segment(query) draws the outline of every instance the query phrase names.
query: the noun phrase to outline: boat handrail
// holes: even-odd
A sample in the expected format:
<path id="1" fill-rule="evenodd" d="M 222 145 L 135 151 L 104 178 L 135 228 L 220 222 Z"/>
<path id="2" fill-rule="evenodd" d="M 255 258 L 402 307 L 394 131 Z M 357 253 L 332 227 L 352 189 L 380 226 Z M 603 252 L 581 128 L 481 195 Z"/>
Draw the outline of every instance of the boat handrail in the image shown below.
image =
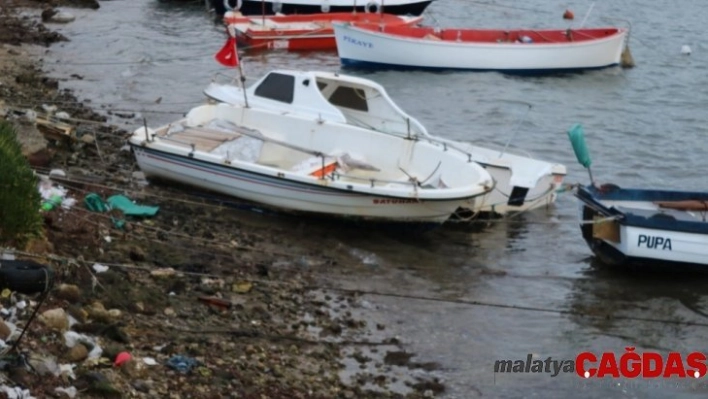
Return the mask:
<path id="1" fill-rule="evenodd" d="M 193 150 L 195 148 L 195 144 L 190 142 L 184 141 L 177 139 L 165 136 L 164 137 L 160 137 L 160 140 L 170 141 L 179 144 L 181 144 L 192 147 Z"/>
<path id="2" fill-rule="evenodd" d="M 354 180 L 367 181 L 371 183 L 371 187 L 374 187 L 374 183 L 398 184 L 405 185 L 411 185 L 417 188 L 418 186 L 415 184 L 417 180 L 410 179 L 405 181 L 397 180 L 380 179 L 363 177 L 356 176 L 338 173 L 339 172 L 332 172 L 329 176 L 331 180 L 337 180 L 343 177 L 349 179 Z"/>
<path id="3" fill-rule="evenodd" d="M 378 129 L 374 126 L 365 122 L 358 118 L 354 118 L 350 115 L 346 117 L 355 121 L 360 125 L 363 125 L 365 128 L 398 137 L 408 139 L 427 140 L 431 142 L 443 145 L 445 150 L 449 147 L 459 152 L 468 157 L 468 162 L 471 162 L 472 153 L 464 149 L 457 146 L 453 140 L 435 136 L 425 132 L 421 134 L 413 134 L 390 130 Z M 516 153 L 518 155 L 525 156 L 529 158 L 534 159 L 533 155 L 527 151 L 512 145 L 511 140 L 506 144 L 506 148 L 500 144 L 491 142 L 500 148 L 502 152 Z M 379 117 L 376 119 L 386 122 L 392 122 L 397 123 L 401 121 L 389 118 Z M 506 151 L 510 145 L 513 149 L 513 151 Z"/>
<path id="4" fill-rule="evenodd" d="M 406 139 L 417 140 L 426 140 L 430 142 L 438 144 L 442 144 L 445 151 L 449 148 L 456 150 L 464 155 L 468 156 L 468 162 L 472 162 L 472 153 L 461 148 L 455 145 L 453 141 L 446 139 L 442 138 L 438 138 L 434 136 L 427 134 L 422 135 L 416 134 L 413 135 L 396 132 L 386 131 L 382 131 L 380 132 L 387 134 Z"/>
<path id="5" fill-rule="evenodd" d="M 261 140 L 268 142 L 308 154 L 315 156 L 322 157 L 323 161 L 325 157 L 330 157 L 334 158 L 334 156 L 326 154 L 322 152 L 310 149 L 292 144 L 279 140 L 268 137 L 260 133 L 254 134 L 248 131 L 248 129 L 242 126 L 236 126 L 236 132 L 243 135 Z"/>
<path id="6" fill-rule="evenodd" d="M 253 134 L 247 131 L 247 129 L 241 126 L 237 126 L 237 131 L 247 136 L 259 139 L 299 151 L 322 158 L 322 167 L 324 170 L 325 164 L 325 158 L 337 158 L 336 156 L 298 146 L 274 139 L 258 134 Z M 390 183 L 407 185 L 410 184 L 416 187 L 417 180 L 410 180 L 406 181 L 369 178 L 365 178 L 348 175 L 343 175 L 332 171 L 332 180 L 334 180 L 334 176 L 345 177 L 354 180 L 370 181 L 372 188 L 376 182 L 385 183 Z M 326 179 L 326 175 L 322 175 L 322 179 Z M 471 160 L 471 154 L 468 155 Z"/>
<path id="7" fill-rule="evenodd" d="M 338 179 L 342 177 L 353 180 L 370 181 L 372 188 L 376 182 L 377 183 L 412 185 L 416 187 L 415 180 L 399 181 L 401 180 L 392 180 L 376 178 L 367 178 L 333 172 L 329 175 L 322 176 L 322 180 L 328 177 L 332 180 Z M 245 132 L 240 132 L 247 136 L 259 139 L 296 150 L 320 157 L 322 158 L 323 164 L 326 157 L 334 157 L 321 152 L 310 150 L 297 146 L 263 136 L 256 135 Z M 166 136 L 161 138 L 161 140 L 169 141 L 188 146 L 194 151 L 196 144 Z"/>
<path id="8" fill-rule="evenodd" d="M 234 76 L 228 75 L 222 72 L 216 72 L 212 77 L 211 82 L 213 83 L 217 83 L 218 77 L 223 77 L 228 79 L 229 80 L 229 84 L 233 84 L 238 82 L 239 80 L 239 76 L 235 75 Z"/>
<path id="9" fill-rule="evenodd" d="M 493 142 L 485 142 L 484 146 L 488 149 L 499 149 L 500 152 L 507 153 L 515 155 L 522 155 L 532 159 L 535 159 L 534 155 L 527 151 L 522 148 L 509 144 L 511 151 L 507 146 L 505 150 L 506 144 L 502 144 L 497 142 Z"/>

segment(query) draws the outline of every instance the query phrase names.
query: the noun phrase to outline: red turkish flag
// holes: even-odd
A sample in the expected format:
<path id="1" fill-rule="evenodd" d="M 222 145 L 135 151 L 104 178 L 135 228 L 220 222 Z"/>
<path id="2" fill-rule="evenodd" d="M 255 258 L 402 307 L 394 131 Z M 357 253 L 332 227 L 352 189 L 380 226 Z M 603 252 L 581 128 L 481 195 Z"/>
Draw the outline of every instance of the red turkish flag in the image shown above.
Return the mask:
<path id="1" fill-rule="evenodd" d="M 215 54 L 216 61 L 225 66 L 230 67 L 237 67 L 239 63 L 237 51 L 236 46 L 236 40 L 233 36 L 229 36 L 227 41 L 219 52 Z"/>

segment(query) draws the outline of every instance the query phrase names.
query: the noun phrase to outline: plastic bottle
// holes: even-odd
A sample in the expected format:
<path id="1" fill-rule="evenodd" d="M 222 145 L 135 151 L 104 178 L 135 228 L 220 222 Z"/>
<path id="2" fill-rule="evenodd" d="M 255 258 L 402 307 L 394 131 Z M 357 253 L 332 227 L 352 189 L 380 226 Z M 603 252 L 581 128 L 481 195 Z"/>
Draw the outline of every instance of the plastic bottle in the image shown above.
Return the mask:
<path id="1" fill-rule="evenodd" d="M 60 195 L 54 194 L 56 195 L 53 195 L 47 200 L 43 202 L 41 207 L 42 211 L 49 211 L 58 206 L 61 205 L 63 199 Z"/>

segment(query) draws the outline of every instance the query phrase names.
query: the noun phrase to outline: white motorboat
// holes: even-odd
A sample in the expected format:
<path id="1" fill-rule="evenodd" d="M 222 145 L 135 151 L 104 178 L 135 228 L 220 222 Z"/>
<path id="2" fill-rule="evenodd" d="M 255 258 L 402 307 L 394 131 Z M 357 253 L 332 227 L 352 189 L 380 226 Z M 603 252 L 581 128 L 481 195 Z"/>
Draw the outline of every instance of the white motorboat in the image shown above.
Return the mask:
<path id="1" fill-rule="evenodd" d="M 140 127 L 128 140 L 145 177 L 169 180 L 279 209 L 386 222 L 441 224 L 459 209 L 472 206 L 493 188 L 493 180 L 486 170 L 459 151 L 446 151 L 442 145 L 425 141 L 403 140 L 391 135 L 352 125 L 325 123 L 305 116 L 261 108 L 243 107 L 221 103 L 202 105 L 191 109 L 184 118 L 157 128 Z M 270 93 L 281 98 L 287 100 L 287 91 Z M 348 96 L 358 96 L 352 90 Z"/>
<path id="2" fill-rule="evenodd" d="M 396 105 L 382 86 L 370 80 L 336 73 L 309 71 L 278 70 L 272 71 L 244 90 L 235 84 L 213 82 L 203 91 L 210 99 L 243 107 L 247 106 L 254 109 L 265 109 L 285 115 L 298 116 L 332 126 L 353 126 L 366 130 L 383 133 L 408 141 L 419 141 L 434 144 L 466 154 L 467 158 L 483 165 L 495 181 L 495 188 L 470 208 L 474 213 L 483 212 L 499 215 L 528 210 L 552 204 L 566 174 L 566 166 L 534 159 L 529 156 L 511 153 L 504 149 L 492 149 L 431 135 L 419 121 L 407 114 Z"/>

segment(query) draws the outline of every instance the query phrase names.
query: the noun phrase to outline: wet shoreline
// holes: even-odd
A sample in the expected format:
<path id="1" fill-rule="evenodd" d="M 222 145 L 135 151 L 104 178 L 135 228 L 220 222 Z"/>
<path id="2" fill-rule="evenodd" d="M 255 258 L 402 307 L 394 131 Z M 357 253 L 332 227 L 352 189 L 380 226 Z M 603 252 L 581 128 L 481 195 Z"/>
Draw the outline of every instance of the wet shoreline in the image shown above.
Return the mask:
<path id="1" fill-rule="evenodd" d="M 57 177 L 52 184 L 65 187 L 77 203 L 69 209 L 56 208 L 45 215 L 45 238 L 31 242 L 29 247 L 10 251 L 18 259 L 35 259 L 57 270 L 56 288 L 39 311 L 46 317 L 31 324 L 22 344 L 31 349 L 31 357 L 74 364 L 74 375 L 41 373 L 10 373 L 10 380 L 39 397 L 53 393 L 56 387 L 74 386 L 86 394 L 119 397 L 151 397 L 173 393 L 171 397 L 228 397 L 237 392 L 244 397 L 420 397 L 437 395 L 446 389 L 431 372 L 435 368 L 429 363 L 423 373 L 411 377 L 407 371 L 391 372 L 391 367 L 418 369 L 407 354 L 397 337 L 389 336 L 383 323 L 367 324 L 367 312 L 357 295 L 316 290 L 318 275 L 325 275 L 332 265 L 360 262 L 355 256 L 313 245 L 304 236 L 293 240 L 292 234 L 253 213 L 226 208 L 208 200 L 157 186 L 146 187 L 129 152 L 121 150 L 126 131 L 104 123 L 107 116 L 100 115 L 42 72 L 41 48 L 18 46 L 17 41 L 50 45 L 61 39 L 41 24 L 40 10 L 31 2 L 15 1 L 23 7 L 24 23 L 10 24 L 20 18 L 9 8 L 1 16 L 7 27 L 23 28 L 24 36 L 11 36 L 3 45 L 2 69 L 6 72 L 0 104 L 26 144 L 27 155 L 38 174 L 59 168 L 65 176 Z M 104 199 L 118 192 L 142 204 L 160 207 L 154 218 L 124 218 L 124 228 L 117 228 L 115 217 L 86 210 L 82 200 L 91 193 Z M 41 143 L 47 132 L 38 130 L 26 111 L 32 108 L 39 118 L 53 105 L 52 113 L 67 112 L 74 138 Z M 62 337 L 71 332 L 84 334 L 104 350 L 97 359 L 61 344 Z M 198 365 L 184 375 L 168 366 L 177 355 L 196 360 Z M 130 352 L 132 360 L 122 367 L 110 367 L 119 352 Z M 66 314 L 70 324 L 48 322 L 53 314 Z M 301 232 L 307 222 L 294 220 Z M 96 265 L 106 266 L 109 271 L 97 272 Z M 364 357 L 360 348 L 372 350 Z M 17 323 L 27 322 L 26 313 Z M 49 342 L 39 340 L 50 335 Z M 71 13 L 72 7 L 61 7 Z"/>

